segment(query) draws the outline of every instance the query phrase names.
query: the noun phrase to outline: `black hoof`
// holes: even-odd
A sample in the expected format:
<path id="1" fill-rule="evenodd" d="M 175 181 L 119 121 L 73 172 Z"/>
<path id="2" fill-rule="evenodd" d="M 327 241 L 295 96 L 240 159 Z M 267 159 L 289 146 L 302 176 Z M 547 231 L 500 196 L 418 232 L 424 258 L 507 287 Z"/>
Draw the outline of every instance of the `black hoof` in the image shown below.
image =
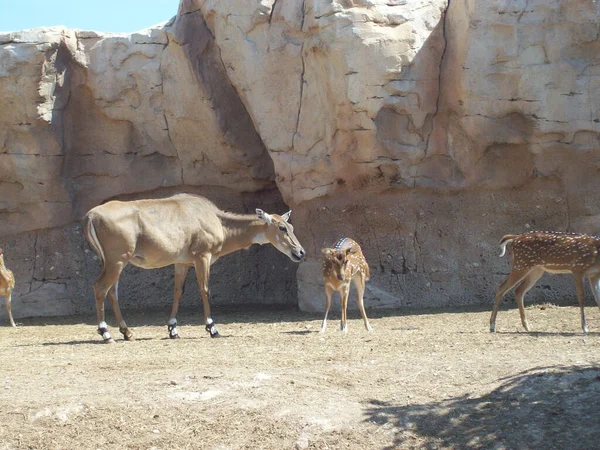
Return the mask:
<path id="1" fill-rule="evenodd" d="M 172 324 L 168 324 L 167 326 L 170 340 L 171 339 L 179 339 L 180 337 L 178 334 L 176 327 L 177 327 L 177 323 L 176 321 Z"/>
<path id="2" fill-rule="evenodd" d="M 122 335 L 123 335 L 125 341 L 134 341 L 134 337 L 132 333 L 127 329 L 120 328 L 119 330 Z"/>
<path id="3" fill-rule="evenodd" d="M 212 319 L 208 319 L 211 321 L 205 325 L 205 330 L 210 334 L 211 338 L 220 337 L 220 336 Z"/>

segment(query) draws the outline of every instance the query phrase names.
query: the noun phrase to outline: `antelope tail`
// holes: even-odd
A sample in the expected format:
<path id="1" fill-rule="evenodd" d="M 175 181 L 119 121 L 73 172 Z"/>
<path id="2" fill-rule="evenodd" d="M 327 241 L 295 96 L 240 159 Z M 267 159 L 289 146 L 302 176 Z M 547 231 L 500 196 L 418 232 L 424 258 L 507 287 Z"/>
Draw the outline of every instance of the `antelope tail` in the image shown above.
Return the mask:
<path id="1" fill-rule="evenodd" d="M 102 247 L 98 239 L 95 228 L 93 223 L 93 219 L 91 215 L 86 215 L 85 220 L 84 228 L 84 232 L 89 243 L 92 248 L 96 254 L 101 258 L 102 265 L 104 269 L 105 259 L 104 253 Z"/>
<path id="2" fill-rule="evenodd" d="M 501 239 L 500 243 L 500 247 L 502 251 L 500 255 L 498 256 L 503 257 L 505 254 L 507 245 L 514 240 L 517 236 L 518 235 L 506 235 Z"/>

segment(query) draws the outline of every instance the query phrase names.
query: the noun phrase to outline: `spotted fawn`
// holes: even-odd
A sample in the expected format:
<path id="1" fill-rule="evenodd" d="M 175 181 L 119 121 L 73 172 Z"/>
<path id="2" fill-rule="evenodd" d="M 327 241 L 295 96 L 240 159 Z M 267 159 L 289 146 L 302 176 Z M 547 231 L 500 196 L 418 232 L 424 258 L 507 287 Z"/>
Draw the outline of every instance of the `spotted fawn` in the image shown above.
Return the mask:
<path id="1" fill-rule="evenodd" d="M 340 292 L 341 316 L 340 331 L 347 333 L 347 306 L 351 282 L 353 282 L 356 290 L 358 306 L 362 316 L 365 328 L 371 332 L 371 328 L 364 307 L 364 298 L 365 284 L 370 275 L 370 271 L 359 244 L 349 238 L 341 238 L 333 248 L 323 248 L 322 252 L 325 256 L 323 264 L 323 275 L 325 284 L 326 304 L 325 314 L 320 331 L 322 333 L 326 330 L 328 312 L 330 308 L 332 295 L 334 290 Z"/>

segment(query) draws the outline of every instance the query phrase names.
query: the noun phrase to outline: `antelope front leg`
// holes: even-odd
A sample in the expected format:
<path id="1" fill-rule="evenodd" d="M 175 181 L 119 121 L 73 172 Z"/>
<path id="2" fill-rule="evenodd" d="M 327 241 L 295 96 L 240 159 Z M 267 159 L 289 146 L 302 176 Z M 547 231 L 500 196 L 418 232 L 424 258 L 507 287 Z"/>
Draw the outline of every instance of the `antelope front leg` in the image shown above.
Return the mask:
<path id="1" fill-rule="evenodd" d="M 330 285 L 326 283 L 325 286 L 326 302 L 325 309 L 325 313 L 324 317 L 320 331 L 320 333 L 324 333 L 326 329 L 328 313 L 330 309 L 333 290 L 331 286 Z"/>
<path id="2" fill-rule="evenodd" d="M 215 338 L 220 337 L 210 313 L 209 296 L 209 291 L 208 287 L 210 268 L 210 255 L 204 256 L 194 262 L 197 279 L 202 297 L 204 318 L 206 331 L 210 334 L 211 338 Z"/>
<path id="3" fill-rule="evenodd" d="M 349 283 L 347 286 L 343 286 L 340 291 L 341 319 L 340 327 L 340 331 L 346 335 L 348 329 L 347 324 L 347 307 L 350 288 Z"/>
<path id="4" fill-rule="evenodd" d="M 573 273 L 574 277 L 578 300 L 580 306 L 581 316 L 581 324 L 583 333 L 587 334 L 588 332 L 585 315 L 584 304 L 585 297 L 584 296 L 584 280 L 582 275 L 578 273 Z"/>
<path id="5" fill-rule="evenodd" d="M 180 300 L 184 292 L 184 286 L 186 277 L 189 270 L 189 266 L 185 264 L 175 264 L 174 285 L 174 299 L 170 316 L 168 322 L 168 328 L 169 338 L 173 339 L 177 339 L 180 337 L 177 330 L 177 321 L 176 317 L 178 310 Z"/>

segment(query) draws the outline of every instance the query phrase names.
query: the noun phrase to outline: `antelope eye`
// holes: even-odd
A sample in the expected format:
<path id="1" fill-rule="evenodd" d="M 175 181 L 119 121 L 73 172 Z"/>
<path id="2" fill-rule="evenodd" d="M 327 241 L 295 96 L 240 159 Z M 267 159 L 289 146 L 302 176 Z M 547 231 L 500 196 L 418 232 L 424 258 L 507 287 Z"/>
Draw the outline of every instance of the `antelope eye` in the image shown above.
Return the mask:
<path id="1" fill-rule="evenodd" d="M 281 225 L 279 226 L 279 230 L 286 232 L 287 230 L 285 226 Z"/>

